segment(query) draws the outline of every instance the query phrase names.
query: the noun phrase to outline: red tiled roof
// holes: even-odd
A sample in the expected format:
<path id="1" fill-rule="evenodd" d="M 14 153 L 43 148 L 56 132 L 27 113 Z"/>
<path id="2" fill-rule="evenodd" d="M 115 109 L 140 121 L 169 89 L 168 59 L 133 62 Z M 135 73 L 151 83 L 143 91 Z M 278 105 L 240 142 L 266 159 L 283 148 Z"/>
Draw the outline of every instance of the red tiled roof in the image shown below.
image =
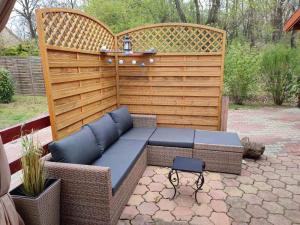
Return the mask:
<path id="1" fill-rule="evenodd" d="M 284 26 L 284 31 L 286 31 L 287 32 L 293 30 L 291 29 L 295 29 L 300 30 L 300 8 L 298 8 L 296 12 L 287 20 Z"/>

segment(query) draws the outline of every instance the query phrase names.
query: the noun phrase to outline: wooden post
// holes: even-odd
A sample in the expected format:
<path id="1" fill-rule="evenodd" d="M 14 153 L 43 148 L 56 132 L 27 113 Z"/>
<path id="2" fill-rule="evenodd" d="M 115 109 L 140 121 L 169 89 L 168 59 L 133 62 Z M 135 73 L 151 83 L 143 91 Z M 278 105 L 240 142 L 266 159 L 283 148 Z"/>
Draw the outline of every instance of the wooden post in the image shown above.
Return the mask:
<path id="1" fill-rule="evenodd" d="M 227 96 L 223 96 L 222 99 L 222 105 L 221 122 L 221 131 L 227 131 L 227 125 L 228 117 L 229 101 L 229 97 Z"/>

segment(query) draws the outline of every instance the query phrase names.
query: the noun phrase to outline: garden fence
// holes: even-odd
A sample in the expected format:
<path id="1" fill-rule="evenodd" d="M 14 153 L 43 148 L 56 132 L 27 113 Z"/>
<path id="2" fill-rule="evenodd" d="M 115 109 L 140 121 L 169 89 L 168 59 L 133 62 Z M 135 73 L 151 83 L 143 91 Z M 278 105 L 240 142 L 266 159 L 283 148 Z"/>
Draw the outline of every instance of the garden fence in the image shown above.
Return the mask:
<path id="1" fill-rule="evenodd" d="M 25 95 L 45 95 L 44 79 L 42 73 L 41 61 L 39 57 L 33 56 L 28 57 L 12 56 L 6 56 L 4 57 L 0 57 L 0 68 L 4 68 L 9 71 L 14 81 L 15 85 L 16 94 Z"/>

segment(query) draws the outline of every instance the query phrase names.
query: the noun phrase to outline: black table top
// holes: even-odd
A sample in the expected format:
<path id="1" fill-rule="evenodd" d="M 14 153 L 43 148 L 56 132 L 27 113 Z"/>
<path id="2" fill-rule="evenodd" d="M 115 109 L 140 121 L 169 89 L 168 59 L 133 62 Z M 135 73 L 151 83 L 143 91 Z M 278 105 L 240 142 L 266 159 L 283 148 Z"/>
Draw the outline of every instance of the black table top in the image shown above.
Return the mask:
<path id="1" fill-rule="evenodd" d="M 172 170 L 178 170 L 186 172 L 194 172 L 199 173 L 203 172 L 203 171 L 205 167 L 205 162 L 202 161 L 202 160 L 191 158 L 176 156 L 173 162 Z"/>

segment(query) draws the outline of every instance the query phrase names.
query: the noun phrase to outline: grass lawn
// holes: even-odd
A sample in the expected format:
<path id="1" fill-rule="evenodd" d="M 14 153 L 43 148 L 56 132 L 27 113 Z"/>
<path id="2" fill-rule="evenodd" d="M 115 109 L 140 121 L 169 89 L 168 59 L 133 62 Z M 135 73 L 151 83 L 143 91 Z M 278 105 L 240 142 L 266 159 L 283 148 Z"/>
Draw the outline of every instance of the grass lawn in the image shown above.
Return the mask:
<path id="1" fill-rule="evenodd" d="M 47 113 L 48 110 L 46 97 L 42 96 L 36 96 L 35 99 L 36 102 L 34 102 L 34 97 L 30 96 L 23 96 L 17 95 L 15 96 L 14 97 L 13 102 L 8 104 L 0 104 L 0 129 L 3 129 L 11 126 L 16 124 L 24 122 L 40 115 L 44 113 Z"/>

